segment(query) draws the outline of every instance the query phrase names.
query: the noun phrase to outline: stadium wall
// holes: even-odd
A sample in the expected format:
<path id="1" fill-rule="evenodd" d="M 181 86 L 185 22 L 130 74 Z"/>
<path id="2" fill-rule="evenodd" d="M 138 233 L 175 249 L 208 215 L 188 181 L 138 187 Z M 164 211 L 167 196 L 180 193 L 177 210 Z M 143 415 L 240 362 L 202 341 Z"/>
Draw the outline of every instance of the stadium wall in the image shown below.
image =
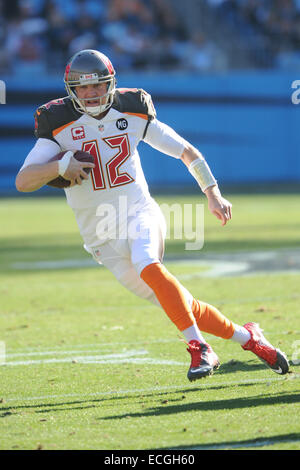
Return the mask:
<path id="1" fill-rule="evenodd" d="M 292 94 L 297 92 L 291 85 L 298 77 L 290 73 L 260 72 L 245 72 L 211 76 L 206 76 L 167 74 L 161 75 L 157 73 L 144 75 L 137 74 L 118 76 L 118 87 L 141 87 L 151 93 L 157 110 L 158 119 L 170 125 L 179 133 L 202 151 L 218 180 L 225 184 L 236 185 L 266 183 L 300 183 L 300 161 L 299 157 L 300 141 L 299 125 L 300 115 L 300 105 L 292 103 Z M 34 144 L 33 129 L 33 113 L 38 105 L 65 94 L 61 78 L 54 78 L 37 83 L 25 83 L 15 79 L 5 79 L 7 92 L 6 103 L 0 106 L 0 194 L 16 195 L 14 184 L 15 176 L 25 157 Z M 171 188 L 197 187 L 185 166 L 174 159 L 162 154 L 141 142 L 140 151 L 142 165 L 151 189 L 164 190 Z M 47 191 L 51 194 L 57 194 L 57 190 L 47 189 L 38 190 L 37 195 Z"/>

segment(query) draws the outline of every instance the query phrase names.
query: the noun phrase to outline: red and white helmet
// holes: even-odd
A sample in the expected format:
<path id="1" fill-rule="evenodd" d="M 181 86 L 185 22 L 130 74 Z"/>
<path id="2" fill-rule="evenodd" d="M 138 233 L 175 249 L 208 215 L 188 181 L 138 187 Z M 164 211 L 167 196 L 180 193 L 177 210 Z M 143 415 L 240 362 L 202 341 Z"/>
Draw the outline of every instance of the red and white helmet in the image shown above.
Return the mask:
<path id="1" fill-rule="evenodd" d="M 78 52 L 71 58 L 65 69 L 64 80 L 65 86 L 68 94 L 72 99 L 75 109 L 80 112 L 96 116 L 110 108 L 112 104 L 116 86 L 115 71 L 111 62 L 105 55 L 98 51 L 90 49 L 86 49 Z M 78 99 L 76 92 L 74 87 L 81 85 L 95 84 L 98 83 L 107 83 L 107 94 L 94 98 L 99 100 L 99 106 L 89 107 L 85 104 L 86 99 Z"/>

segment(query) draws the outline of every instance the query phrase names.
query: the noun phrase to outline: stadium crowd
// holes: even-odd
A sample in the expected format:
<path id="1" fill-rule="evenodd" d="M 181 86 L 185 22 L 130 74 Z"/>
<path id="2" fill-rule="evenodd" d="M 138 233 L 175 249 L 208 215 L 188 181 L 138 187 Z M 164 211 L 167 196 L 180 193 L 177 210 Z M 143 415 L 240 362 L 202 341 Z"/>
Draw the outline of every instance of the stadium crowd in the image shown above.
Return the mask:
<path id="1" fill-rule="evenodd" d="M 70 57 L 79 50 L 87 48 L 98 49 L 110 57 L 117 70 L 145 69 L 158 67 L 164 69 L 183 67 L 183 50 L 188 40 L 185 30 L 167 0 L 36 0 L 11 0 L 7 2 L 0 0 L 0 23 L 1 33 L 0 40 L 1 46 L 0 71 L 32 76 L 33 71 L 40 73 L 60 70 Z M 193 51 L 190 51 L 189 57 L 193 58 Z M 185 66 L 193 67 L 192 63 Z"/>
<path id="2" fill-rule="evenodd" d="M 242 41 L 251 46 L 253 50 L 258 52 L 264 50 L 266 53 L 264 57 L 265 65 L 279 67 L 300 66 L 300 0 L 207 0 L 211 7 L 215 9 L 216 14 L 221 17 L 232 26 L 239 35 Z"/>
<path id="3" fill-rule="evenodd" d="M 201 71 L 223 70 L 231 66 L 227 54 L 214 39 L 213 30 L 211 36 L 203 31 L 190 31 L 174 9 L 170 0 L 0 0 L 0 75 L 18 74 L 24 76 L 30 76 L 34 73 L 57 73 L 77 50 L 88 48 L 99 49 L 110 57 L 117 70 L 150 70 L 155 69 Z M 300 36 L 300 0 L 202 0 L 219 20 L 227 24 L 247 48 L 250 44 L 254 51 L 253 58 L 254 66 L 283 66 L 299 62 Z M 266 50 L 267 61 L 256 59 L 255 52 L 261 49 Z"/>

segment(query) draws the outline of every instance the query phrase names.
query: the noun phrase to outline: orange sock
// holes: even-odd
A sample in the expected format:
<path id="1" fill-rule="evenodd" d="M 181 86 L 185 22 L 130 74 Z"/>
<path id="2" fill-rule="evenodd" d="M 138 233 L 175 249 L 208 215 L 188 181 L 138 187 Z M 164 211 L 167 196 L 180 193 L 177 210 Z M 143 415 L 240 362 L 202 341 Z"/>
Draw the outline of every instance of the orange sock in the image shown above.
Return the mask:
<path id="1" fill-rule="evenodd" d="M 162 307 L 170 319 L 177 327 L 181 332 L 194 324 L 195 320 L 193 314 L 184 294 L 182 291 L 179 281 L 160 263 L 153 263 L 144 268 L 140 276 L 154 292 Z"/>
<path id="2" fill-rule="evenodd" d="M 198 327 L 201 331 L 206 332 L 225 339 L 229 339 L 233 336 L 234 330 L 234 326 L 232 322 L 228 319 L 215 307 L 195 299 L 194 298 L 192 308 L 193 314 L 196 320 Z"/>

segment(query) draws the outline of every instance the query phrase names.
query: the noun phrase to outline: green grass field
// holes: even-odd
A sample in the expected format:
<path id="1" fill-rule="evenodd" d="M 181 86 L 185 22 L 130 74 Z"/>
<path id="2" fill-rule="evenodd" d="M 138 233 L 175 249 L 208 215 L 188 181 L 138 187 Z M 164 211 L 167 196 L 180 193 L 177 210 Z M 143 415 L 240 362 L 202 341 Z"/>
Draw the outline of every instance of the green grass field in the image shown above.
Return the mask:
<path id="1" fill-rule="evenodd" d="M 34 198 L 0 199 L 1 230 L 0 235 L 0 344 L 6 351 L 5 364 L 0 367 L 0 449 L 103 449 L 107 450 L 162 449 L 300 449 L 300 372 L 297 357 L 300 364 L 300 263 L 295 263 L 300 249 L 299 195 L 238 195 L 228 196 L 233 203 L 233 220 L 225 228 L 209 213 L 205 204 L 205 246 L 200 252 L 184 252 L 184 240 L 167 240 L 165 264 L 196 297 L 213 304 L 236 323 L 259 322 L 269 340 L 288 354 L 291 363 L 291 373 L 280 377 L 268 369 L 251 353 L 243 351 L 239 344 L 204 335 L 221 359 L 221 368 L 210 378 L 191 383 L 186 378 L 189 362 L 189 356 L 177 330 L 161 310 L 126 291 L 105 268 L 94 265 L 83 249 L 73 214 L 62 198 Z M 271 269 L 265 256 L 265 272 L 206 278 L 211 253 L 238 259 L 248 252 L 281 253 L 281 259 L 289 252 L 287 264 L 294 270 Z M 159 203 L 189 203 L 196 200 L 191 196 L 169 197 L 156 197 Z M 202 256 L 205 263 L 197 265 Z"/>

